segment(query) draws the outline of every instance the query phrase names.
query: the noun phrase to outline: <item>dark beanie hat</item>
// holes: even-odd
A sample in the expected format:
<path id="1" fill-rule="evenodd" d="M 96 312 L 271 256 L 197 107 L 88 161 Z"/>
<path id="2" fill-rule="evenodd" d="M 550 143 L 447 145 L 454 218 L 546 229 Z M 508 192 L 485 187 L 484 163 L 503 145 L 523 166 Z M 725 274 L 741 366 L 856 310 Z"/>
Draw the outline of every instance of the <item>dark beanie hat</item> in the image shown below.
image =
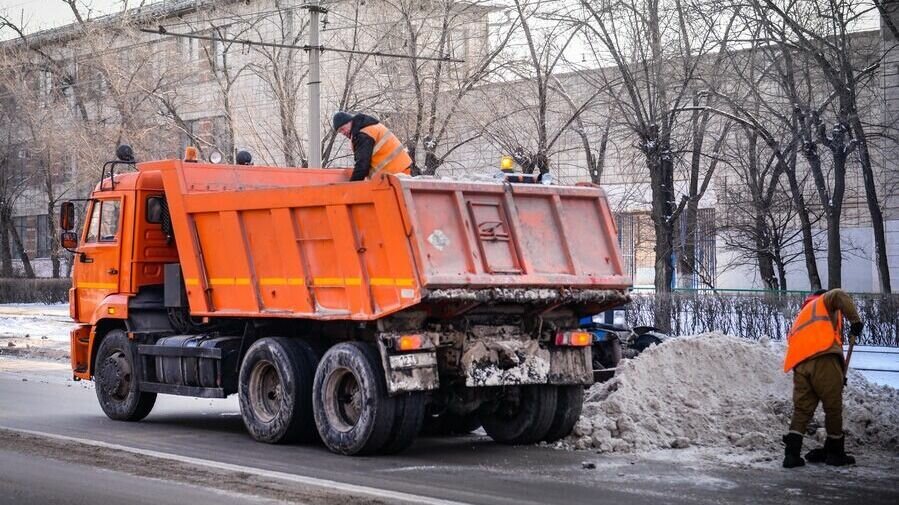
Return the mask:
<path id="1" fill-rule="evenodd" d="M 343 125 L 352 120 L 354 116 L 352 114 L 342 111 L 337 111 L 333 116 L 333 127 L 335 130 L 339 128 Z"/>

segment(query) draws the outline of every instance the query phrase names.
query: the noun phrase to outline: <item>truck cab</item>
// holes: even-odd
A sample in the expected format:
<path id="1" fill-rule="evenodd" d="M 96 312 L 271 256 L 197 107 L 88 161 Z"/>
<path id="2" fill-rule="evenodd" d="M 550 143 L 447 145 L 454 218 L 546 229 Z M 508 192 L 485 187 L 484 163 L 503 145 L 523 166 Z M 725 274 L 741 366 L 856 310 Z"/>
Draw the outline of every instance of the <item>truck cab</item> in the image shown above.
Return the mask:
<path id="1" fill-rule="evenodd" d="M 162 230 L 165 202 L 161 179 L 158 172 L 131 172 L 115 174 L 99 183 L 85 202 L 85 216 L 80 231 L 65 230 L 70 235 L 62 241 L 74 254 L 72 276 L 73 284 L 69 291 L 70 315 L 79 325 L 72 337 L 72 362 L 75 378 L 90 379 L 96 345 L 96 332 L 117 328 L 133 331 L 152 323 L 136 314 L 129 317 L 129 305 L 139 292 L 145 292 L 145 296 L 161 296 L 164 279 L 164 265 L 178 262 L 178 256 L 174 241 Z M 74 204 L 63 205 L 61 223 L 73 222 Z"/>

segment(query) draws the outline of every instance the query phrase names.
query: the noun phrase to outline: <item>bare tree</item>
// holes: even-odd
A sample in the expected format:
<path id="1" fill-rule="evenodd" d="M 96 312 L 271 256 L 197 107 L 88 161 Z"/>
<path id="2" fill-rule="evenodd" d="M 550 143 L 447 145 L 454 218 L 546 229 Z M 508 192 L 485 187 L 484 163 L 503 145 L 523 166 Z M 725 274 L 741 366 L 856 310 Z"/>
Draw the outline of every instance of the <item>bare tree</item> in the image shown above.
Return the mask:
<path id="1" fill-rule="evenodd" d="M 863 177 L 866 200 L 874 234 L 875 248 L 875 261 L 879 274 L 881 292 L 891 292 L 891 285 L 883 217 L 875 174 L 868 145 L 869 134 L 863 122 L 859 104 L 859 96 L 872 63 L 860 58 L 856 40 L 851 34 L 859 16 L 873 7 L 863 0 L 827 0 L 823 2 L 794 2 L 786 5 L 774 0 L 754 0 L 758 11 L 767 19 L 773 17 L 783 23 L 768 23 L 766 27 L 783 40 L 794 41 L 793 45 L 814 61 L 834 94 L 841 121 L 845 121 L 846 132 L 855 142 L 852 148 L 856 150 Z"/>
<path id="2" fill-rule="evenodd" d="M 734 16 L 726 11 L 694 24 L 691 10 L 701 7 L 677 0 L 670 4 L 654 0 L 628 0 L 614 3 L 580 0 L 585 13 L 584 26 L 606 51 L 613 62 L 623 85 L 622 99 L 616 105 L 617 112 L 637 139 L 637 147 L 644 155 L 652 193 L 651 213 L 656 235 L 655 258 L 655 291 L 663 293 L 671 290 L 674 273 L 672 258 L 679 207 L 674 182 L 676 153 L 672 143 L 681 112 L 693 93 L 700 66 L 715 49 L 721 50 L 727 43 L 727 36 L 712 37 L 723 23 L 729 31 Z M 666 326 L 670 324 L 669 312 L 662 310 L 657 316 L 657 323 Z"/>

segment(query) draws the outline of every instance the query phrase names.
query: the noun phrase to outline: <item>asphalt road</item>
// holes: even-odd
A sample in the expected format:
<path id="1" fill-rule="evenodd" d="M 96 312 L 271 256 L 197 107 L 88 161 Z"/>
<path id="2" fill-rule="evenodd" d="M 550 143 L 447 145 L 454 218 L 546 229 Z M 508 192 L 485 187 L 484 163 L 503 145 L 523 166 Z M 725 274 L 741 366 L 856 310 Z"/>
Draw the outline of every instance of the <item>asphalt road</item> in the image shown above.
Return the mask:
<path id="1" fill-rule="evenodd" d="M 409 502 L 439 499 L 478 504 L 519 504 L 628 503 L 637 504 L 679 503 L 863 503 L 867 505 L 899 503 L 899 490 L 895 485 L 897 457 L 884 463 L 869 461 L 849 470 L 819 466 L 787 471 L 780 468 L 777 454 L 767 468 L 717 466 L 687 458 L 680 462 L 676 450 L 665 460 L 564 451 L 540 447 L 503 447 L 485 437 L 423 438 L 400 456 L 347 458 L 333 455 L 320 446 L 274 446 L 254 442 L 243 430 L 236 399 L 210 400 L 161 396 L 149 418 L 139 423 L 114 422 L 102 415 L 90 384 L 69 381 L 68 368 L 0 358 L 0 427 L 67 436 L 159 453 L 242 467 L 241 474 L 258 471 L 332 482 L 331 491 L 354 494 L 341 483 L 367 487 L 379 501 L 388 503 L 400 500 L 392 493 L 406 493 Z M 69 491 L 65 496 L 90 497 L 90 486 L 70 486 L 75 481 L 89 482 L 99 477 L 110 483 L 129 478 L 106 470 L 98 477 L 90 462 L 79 455 L 83 468 L 70 467 L 62 478 L 47 469 L 59 464 L 18 464 L 19 458 L 0 445 L 0 497 L 7 496 L 5 490 L 19 490 L 24 503 L 53 503 L 20 490 L 42 482 L 46 493 Z M 203 504 L 204 500 L 187 498 L 202 488 L 177 487 L 153 503 L 167 503 L 166 498 L 184 493 L 181 503 Z M 144 503 L 131 494 L 122 493 L 99 503 Z M 66 455 L 56 452 L 49 459 L 65 459 Z M 30 452 L 20 442 L 16 453 Z M 596 464 L 596 468 L 583 468 L 584 461 Z M 274 495 L 285 501 L 294 497 Z M 216 503 L 228 503 L 217 495 Z M 141 484 L 152 487 L 155 480 Z M 116 493 L 113 485 L 104 487 Z"/>
<path id="2" fill-rule="evenodd" d="M 206 505 L 278 504 L 275 500 L 259 498 L 250 495 L 215 491 L 209 488 L 157 479 L 133 476 L 126 473 L 95 468 L 87 464 L 71 463 L 34 455 L 0 449 L 0 502 L 6 505 L 55 504 L 80 505 L 91 505 L 121 503 L 140 505 Z"/>

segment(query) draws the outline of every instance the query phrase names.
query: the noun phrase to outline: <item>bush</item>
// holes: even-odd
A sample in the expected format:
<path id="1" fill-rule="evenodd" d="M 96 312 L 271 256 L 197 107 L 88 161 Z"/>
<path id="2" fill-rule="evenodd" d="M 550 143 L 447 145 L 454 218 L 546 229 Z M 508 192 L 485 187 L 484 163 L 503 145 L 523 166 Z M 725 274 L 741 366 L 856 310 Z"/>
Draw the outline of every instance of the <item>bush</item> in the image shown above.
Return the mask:
<path id="1" fill-rule="evenodd" d="M 662 296 L 670 297 L 672 309 L 671 328 L 673 335 L 687 335 L 715 331 L 756 340 L 764 336 L 777 340 L 784 339 L 807 294 L 750 293 L 676 292 L 669 294 L 632 294 L 632 303 L 625 308 L 628 322 L 634 325 L 654 325 L 654 314 Z M 861 345 L 899 346 L 899 295 L 862 294 L 853 296 L 865 328 L 858 342 Z"/>
<path id="2" fill-rule="evenodd" d="M 0 278 L 0 303 L 59 303 L 68 301 L 68 290 L 73 285 L 70 278 L 58 279 L 39 278 L 35 279 L 19 278 Z"/>

